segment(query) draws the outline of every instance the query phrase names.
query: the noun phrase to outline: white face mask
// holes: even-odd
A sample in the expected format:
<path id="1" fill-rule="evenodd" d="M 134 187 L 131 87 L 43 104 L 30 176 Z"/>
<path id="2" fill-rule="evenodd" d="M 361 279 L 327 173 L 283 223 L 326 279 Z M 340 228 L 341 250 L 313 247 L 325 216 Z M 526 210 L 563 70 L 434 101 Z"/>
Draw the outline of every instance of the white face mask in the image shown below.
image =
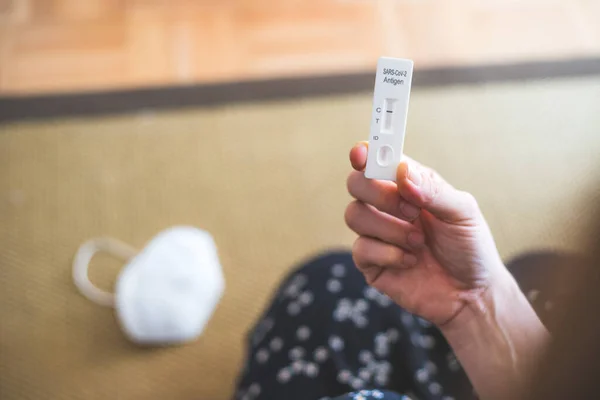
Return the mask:
<path id="1" fill-rule="evenodd" d="M 159 345 L 181 343 L 195 339 L 200 335 L 219 301 L 224 290 L 224 278 L 213 239 L 207 232 L 191 227 L 175 227 L 160 233 L 150 241 L 142 251 L 138 253 L 131 247 L 117 240 L 108 238 L 93 239 L 85 243 L 79 248 L 73 263 L 73 275 L 74 283 L 85 297 L 100 305 L 115 307 L 119 322 L 128 339 L 140 344 L 155 344 Z M 87 271 L 89 263 L 94 254 L 99 251 L 103 251 L 129 261 L 121 272 L 117 280 L 114 294 L 103 291 L 92 284 L 89 280 Z"/>

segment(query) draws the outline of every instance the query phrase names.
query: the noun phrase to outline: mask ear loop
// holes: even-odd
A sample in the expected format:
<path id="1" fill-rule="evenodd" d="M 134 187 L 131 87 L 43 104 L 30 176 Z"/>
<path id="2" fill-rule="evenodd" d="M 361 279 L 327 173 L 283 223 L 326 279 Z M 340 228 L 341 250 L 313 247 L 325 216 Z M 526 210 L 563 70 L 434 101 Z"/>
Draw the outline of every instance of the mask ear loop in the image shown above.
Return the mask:
<path id="1" fill-rule="evenodd" d="M 114 294 L 100 289 L 90 282 L 88 275 L 88 269 L 90 261 L 97 252 L 102 251 L 124 260 L 128 261 L 137 254 L 137 250 L 125 243 L 112 238 L 96 238 L 83 243 L 79 248 L 74 258 L 73 263 L 72 271 L 74 283 L 82 294 L 84 296 L 93 302 L 102 306 L 113 307 L 115 303 Z"/>

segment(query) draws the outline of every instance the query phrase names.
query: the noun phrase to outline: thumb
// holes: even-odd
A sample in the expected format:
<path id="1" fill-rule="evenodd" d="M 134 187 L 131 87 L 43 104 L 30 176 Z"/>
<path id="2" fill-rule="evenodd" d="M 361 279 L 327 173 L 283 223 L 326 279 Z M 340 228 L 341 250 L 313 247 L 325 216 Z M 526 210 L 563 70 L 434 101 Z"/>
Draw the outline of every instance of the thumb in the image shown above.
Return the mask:
<path id="1" fill-rule="evenodd" d="M 405 155 L 397 170 L 397 184 L 400 195 L 407 201 L 418 207 L 426 210 L 439 219 L 454 223 L 475 218 L 479 211 L 475 198 L 469 193 L 458 190 L 448 183 L 435 171 L 418 163 Z"/>

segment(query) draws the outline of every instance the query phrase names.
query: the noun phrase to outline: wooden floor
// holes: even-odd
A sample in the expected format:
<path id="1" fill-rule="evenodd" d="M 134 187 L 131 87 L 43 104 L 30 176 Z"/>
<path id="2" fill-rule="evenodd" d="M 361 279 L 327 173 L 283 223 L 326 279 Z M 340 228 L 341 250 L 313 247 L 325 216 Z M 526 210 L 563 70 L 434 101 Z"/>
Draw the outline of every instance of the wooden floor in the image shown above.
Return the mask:
<path id="1" fill-rule="evenodd" d="M 247 0 L 0 0 L 0 95 L 53 93 L 268 78 L 317 74 L 363 71 L 373 68 L 378 56 L 385 55 L 414 58 L 417 68 L 440 66 L 471 65 L 600 56 L 600 0 Z"/>

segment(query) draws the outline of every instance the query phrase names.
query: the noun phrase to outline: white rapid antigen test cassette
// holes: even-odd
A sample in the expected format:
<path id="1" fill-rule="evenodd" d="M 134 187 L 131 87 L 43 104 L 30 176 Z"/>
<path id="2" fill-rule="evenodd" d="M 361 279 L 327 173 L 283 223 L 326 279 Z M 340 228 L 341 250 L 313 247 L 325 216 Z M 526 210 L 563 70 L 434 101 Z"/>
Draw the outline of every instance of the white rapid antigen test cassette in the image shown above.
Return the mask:
<path id="1" fill-rule="evenodd" d="M 396 168 L 401 160 L 402 156 L 413 70 L 413 61 L 408 59 L 402 59 L 382 57 L 378 60 L 374 92 L 372 116 L 370 127 L 370 133 L 368 155 L 365 176 L 370 179 L 374 179 L 396 181 Z"/>

